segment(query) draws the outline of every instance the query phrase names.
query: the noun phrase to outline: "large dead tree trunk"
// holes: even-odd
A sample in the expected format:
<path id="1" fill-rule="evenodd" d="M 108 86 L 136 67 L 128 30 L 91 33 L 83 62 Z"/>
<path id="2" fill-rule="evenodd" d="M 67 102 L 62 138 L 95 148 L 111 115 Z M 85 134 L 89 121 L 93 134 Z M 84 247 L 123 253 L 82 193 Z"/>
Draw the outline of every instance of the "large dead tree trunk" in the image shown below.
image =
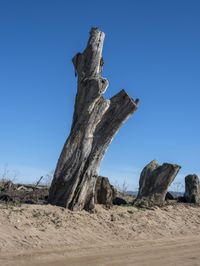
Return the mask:
<path id="1" fill-rule="evenodd" d="M 181 168 L 179 165 L 166 163 L 160 166 L 157 162 L 158 161 L 153 160 L 146 166 L 145 167 L 141 173 L 139 183 L 139 191 L 136 199 L 134 203 L 135 205 L 140 206 L 146 206 L 161 205 L 164 203 L 168 187 L 172 182 Z"/>
<path id="2" fill-rule="evenodd" d="M 103 64 L 102 51 L 105 34 L 96 28 L 92 28 L 90 32 L 90 37 L 86 48 L 83 53 L 79 53 L 72 59 L 76 73 L 78 77 L 78 85 L 73 120 L 70 134 L 64 146 L 57 164 L 49 195 L 49 203 L 61 206 L 74 210 L 79 210 L 83 209 L 90 210 L 94 208 L 94 202 L 95 186 L 98 175 L 100 164 L 106 150 L 113 137 L 120 127 L 123 122 L 136 110 L 138 102 L 129 97 L 123 89 L 109 100 L 104 99 L 102 95 L 107 88 L 108 84 L 107 79 L 101 77 L 102 68 Z"/>

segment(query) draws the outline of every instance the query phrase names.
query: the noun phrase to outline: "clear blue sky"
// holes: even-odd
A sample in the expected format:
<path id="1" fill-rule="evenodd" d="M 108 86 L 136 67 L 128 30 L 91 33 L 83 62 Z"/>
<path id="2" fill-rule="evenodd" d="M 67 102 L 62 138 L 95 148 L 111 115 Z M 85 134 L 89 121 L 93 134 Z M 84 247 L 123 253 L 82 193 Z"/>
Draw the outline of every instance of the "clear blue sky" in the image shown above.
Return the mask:
<path id="1" fill-rule="evenodd" d="M 190 173 L 200 173 L 200 43 L 200 2 L 196 0 L 188 1 L 181 0 L 153 1 L 146 0 L 101 1 L 27 0 L 0 0 L 0 87 L 1 93 L 0 116 L 1 125 L 0 136 L 0 168 L 7 164 L 11 169 L 20 171 L 19 179 L 28 182 L 36 181 L 40 175 L 45 174 L 55 167 L 59 155 L 70 128 L 76 89 L 76 81 L 71 59 L 77 52 L 84 49 L 91 26 L 99 26 L 106 34 L 105 44 L 103 53 L 105 63 L 103 76 L 109 79 L 110 85 L 105 96 L 110 97 L 123 88 L 134 98 L 140 98 L 141 102 L 139 109 L 126 123 L 116 136 L 108 150 L 101 168 L 101 174 L 107 175 L 113 183 L 122 183 L 125 177 L 130 189 L 138 188 L 138 176 L 143 167 L 153 159 L 157 159 L 160 163 L 167 162 L 180 164 L 182 168 L 178 180 Z"/>

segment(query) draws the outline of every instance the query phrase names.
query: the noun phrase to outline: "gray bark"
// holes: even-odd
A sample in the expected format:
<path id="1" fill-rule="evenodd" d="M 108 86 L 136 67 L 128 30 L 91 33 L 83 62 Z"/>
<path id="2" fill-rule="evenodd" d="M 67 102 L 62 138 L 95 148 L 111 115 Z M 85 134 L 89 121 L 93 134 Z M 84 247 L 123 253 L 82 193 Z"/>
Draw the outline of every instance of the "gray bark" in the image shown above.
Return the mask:
<path id="1" fill-rule="evenodd" d="M 181 167 L 179 165 L 166 163 L 160 166 L 157 162 L 158 161 L 153 160 L 145 167 L 141 173 L 139 183 L 139 191 L 136 199 L 134 203 L 135 205 L 142 206 L 147 206 L 162 205 L 165 201 L 166 194 L 169 186 L 172 182 L 179 171 Z"/>
<path id="2" fill-rule="evenodd" d="M 79 53 L 72 59 L 76 73 L 78 77 L 77 86 L 78 86 L 71 130 L 68 138 L 65 143 L 59 159 L 57 165 L 52 183 L 50 188 L 49 201 L 52 204 L 62 206 L 74 210 L 79 210 L 83 209 L 90 210 L 94 209 L 94 197 L 96 180 L 99 174 L 99 167 L 106 150 L 112 139 L 122 124 L 137 108 L 138 100 L 134 101 L 123 89 L 109 100 L 103 98 L 103 94 L 108 87 L 108 83 L 107 79 L 101 77 L 102 67 L 103 66 L 102 51 L 105 34 L 96 28 L 91 28 L 90 37 L 87 46 L 83 53 Z"/>
<path id="3" fill-rule="evenodd" d="M 185 193 L 184 195 L 186 202 L 191 203 L 199 204 L 200 202 L 200 185 L 198 176 L 196 174 L 192 174 L 185 177 Z"/>
<path id="4" fill-rule="evenodd" d="M 113 201 L 117 194 L 117 192 L 115 188 L 111 185 L 108 178 L 107 177 L 99 176 L 97 179 L 96 185 L 95 188 L 95 203 L 106 205 L 108 207 L 112 206 L 113 205 Z"/>

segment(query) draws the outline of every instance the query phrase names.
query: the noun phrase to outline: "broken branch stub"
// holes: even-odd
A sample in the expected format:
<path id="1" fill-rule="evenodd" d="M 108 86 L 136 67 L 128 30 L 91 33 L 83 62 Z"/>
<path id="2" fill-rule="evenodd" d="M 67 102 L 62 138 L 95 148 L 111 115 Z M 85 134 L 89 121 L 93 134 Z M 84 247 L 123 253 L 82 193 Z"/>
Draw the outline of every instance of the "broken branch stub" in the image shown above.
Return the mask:
<path id="1" fill-rule="evenodd" d="M 179 165 L 166 163 L 160 166 L 157 162 L 158 161 L 153 160 L 146 166 L 145 167 L 141 173 L 139 183 L 139 191 L 136 200 L 134 201 L 134 205 L 141 206 L 147 206 L 162 205 L 165 201 L 165 199 L 168 188 L 172 182 L 175 178 L 181 167 Z"/>
<path id="2" fill-rule="evenodd" d="M 49 202 L 54 205 L 66 207 L 72 210 L 79 210 L 83 209 L 90 210 L 94 209 L 94 200 L 96 180 L 99 174 L 99 167 L 106 150 L 112 139 L 122 124 L 137 108 L 138 100 L 134 101 L 123 89 L 109 100 L 103 98 L 103 94 L 106 90 L 108 86 L 108 82 L 106 78 L 101 77 L 102 67 L 102 51 L 105 34 L 97 28 L 92 28 L 90 32 L 90 37 L 87 46 L 83 53 L 76 54 L 72 61 L 78 78 L 77 85 L 77 92 L 71 131 L 68 138 L 65 143 L 57 164 L 53 180 L 50 188 L 49 197 Z"/>

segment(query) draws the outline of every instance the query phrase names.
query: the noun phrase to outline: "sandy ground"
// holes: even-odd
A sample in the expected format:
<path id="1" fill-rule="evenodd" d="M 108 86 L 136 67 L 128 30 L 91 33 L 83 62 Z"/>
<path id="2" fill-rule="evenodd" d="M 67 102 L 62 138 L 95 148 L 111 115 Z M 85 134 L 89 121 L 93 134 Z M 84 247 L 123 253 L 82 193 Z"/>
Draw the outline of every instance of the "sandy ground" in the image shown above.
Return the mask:
<path id="1" fill-rule="evenodd" d="M 169 265 L 200 265 L 200 208 L 182 204 L 175 204 L 152 210 L 144 210 L 131 207 L 117 207 L 107 210 L 98 205 L 95 213 L 91 214 L 84 212 L 74 212 L 53 206 L 25 205 L 20 206 L 0 205 L 0 265 L 10 266 L 14 265 L 41 266 L 54 265 L 58 266 L 71 265 L 77 266 L 82 265 L 145 265 Z"/>

